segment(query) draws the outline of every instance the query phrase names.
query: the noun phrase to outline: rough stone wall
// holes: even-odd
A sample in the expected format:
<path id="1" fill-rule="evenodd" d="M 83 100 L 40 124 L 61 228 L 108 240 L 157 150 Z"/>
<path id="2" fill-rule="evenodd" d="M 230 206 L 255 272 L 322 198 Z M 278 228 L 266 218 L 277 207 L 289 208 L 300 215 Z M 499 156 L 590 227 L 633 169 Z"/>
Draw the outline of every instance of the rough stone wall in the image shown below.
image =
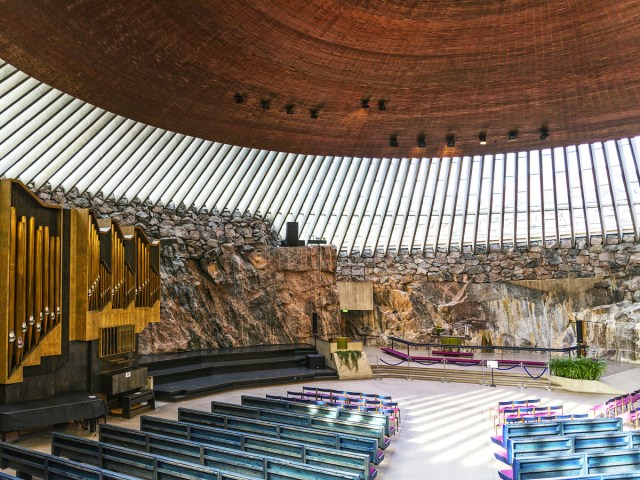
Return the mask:
<path id="1" fill-rule="evenodd" d="M 37 193 L 43 201 L 73 208 L 93 208 L 98 216 L 109 217 L 124 225 L 140 225 L 151 239 L 162 239 L 161 260 L 162 293 L 161 298 L 161 322 L 148 327 L 139 337 L 140 353 L 302 342 L 310 336 L 312 311 L 319 312 L 321 332 L 338 332 L 339 308 L 335 278 L 337 250 L 332 246 L 284 248 L 278 247 L 279 239 L 268 223 L 258 217 L 218 212 L 187 210 L 181 207 L 156 205 L 135 201 L 116 204 L 114 199 L 90 198 L 78 194 L 77 190 L 66 192 L 43 189 Z"/>
<path id="2" fill-rule="evenodd" d="M 640 244 L 632 243 L 632 238 L 608 238 L 605 246 L 597 237 L 590 246 L 583 240 L 578 240 L 575 246 L 564 240 L 558 245 L 533 243 L 529 249 L 519 248 L 501 251 L 494 245 L 488 251 L 472 252 L 470 248 L 447 253 L 442 251 L 413 254 L 339 257 L 338 262 L 338 281 L 372 281 L 374 288 L 374 312 L 350 316 L 346 327 L 355 336 L 366 327 L 372 331 L 372 340 L 382 344 L 393 335 L 421 342 L 430 342 L 436 324 L 448 332 L 460 334 L 468 332 L 477 344 L 555 347 L 575 345 L 575 320 L 586 321 L 586 340 L 596 355 L 640 362 Z"/>

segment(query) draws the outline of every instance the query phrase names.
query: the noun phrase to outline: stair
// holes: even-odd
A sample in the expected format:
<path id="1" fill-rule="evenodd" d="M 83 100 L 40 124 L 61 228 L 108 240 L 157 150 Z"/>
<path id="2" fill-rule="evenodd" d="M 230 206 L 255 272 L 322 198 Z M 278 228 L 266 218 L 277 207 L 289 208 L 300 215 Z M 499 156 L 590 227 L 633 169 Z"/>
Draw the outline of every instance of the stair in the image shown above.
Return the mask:
<path id="1" fill-rule="evenodd" d="M 139 363 L 139 367 L 147 367 L 149 376 L 153 376 L 154 388 L 157 400 L 176 401 L 227 389 L 253 386 L 279 384 L 324 378 L 337 378 L 336 372 L 331 369 L 307 369 L 305 363 L 306 355 L 317 353 L 312 346 L 304 344 L 292 344 L 182 352 L 141 356 Z"/>

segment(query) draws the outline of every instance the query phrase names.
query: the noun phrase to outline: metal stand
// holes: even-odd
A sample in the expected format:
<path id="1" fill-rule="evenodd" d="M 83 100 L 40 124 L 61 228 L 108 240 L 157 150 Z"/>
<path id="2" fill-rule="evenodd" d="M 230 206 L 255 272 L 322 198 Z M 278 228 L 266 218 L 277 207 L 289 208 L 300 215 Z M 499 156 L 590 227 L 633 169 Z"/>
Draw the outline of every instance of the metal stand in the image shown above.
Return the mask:
<path id="1" fill-rule="evenodd" d="M 446 363 L 447 363 L 446 359 L 443 359 L 443 378 L 441 382 L 444 383 L 449 383 L 448 379 L 447 378 L 446 367 Z"/>
<path id="2" fill-rule="evenodd" d="M 524 369 L 523 364 L 524 363 L 520 362 L 520 389 L 524 389 L 528 388 L 524 385 Z"/>
<path id="3" fill-rule="evenodd" d="M 491 384 L 488 386 L 492 387 L 496 387 L 494 380 L 494 368 L 491 368 Z"/>
<path id="4" fill-rule="evenodd" d="M 550 363 L 548 363 L 547 366 L 548 376 L 547 374 L 548 379 L 548 383 L 547 388 L 548 391 L 551 391 L 551 381 L 550 377 L 551 377 L 550 367 Z"/>

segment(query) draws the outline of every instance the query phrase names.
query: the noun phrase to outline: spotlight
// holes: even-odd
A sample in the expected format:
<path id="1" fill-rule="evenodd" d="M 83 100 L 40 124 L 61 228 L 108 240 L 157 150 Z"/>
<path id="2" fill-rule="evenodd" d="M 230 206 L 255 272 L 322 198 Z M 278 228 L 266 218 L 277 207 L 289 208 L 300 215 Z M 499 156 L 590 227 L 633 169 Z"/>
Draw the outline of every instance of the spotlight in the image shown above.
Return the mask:
<path id="1" fill-rule="evenodd" d="M 392 147 L 398 147 L 399 145 L 398 141 L 397 136 L 396 134 L 392 134 L 390 137 L 389 141 L 389 145 Z"/>
<path id="2" fill-rule="evenodd" d="M 387 101 L 383 99 L 380 99 L 378 102 L 378 107 L 380 111 L 385 111 L 386 109 L 386 105 Z"/>
<path id="3" fill-rule="evenodd" d="M 455 147 L 456 143 L 455 142 L 455 136 L 451 134 L 449 135 L 446 136 L 447 147 Z"/>
<path id="4" fill-rule="evenodd" d="M 264 111 L 265 109 L 265 111 L 270 109 L 270 105 L 271 101 L 266 99 L 262 99 L 264 100 L 261 100 L 261 106 Z"/>
<path id="5" fill-rule="evenodd" d="M 518 131 L 514 129 L 515 130 L 510 130 L 508 133 L 508 139 L 509 141 L 513 141 L 517 140 L 518 135 Z"/>
<path id="6" fill-rule="evenodd" d="M 547 126 L 544 126 L 540 128 L 540 140 L 544 140 L 549 137 L 549 130 Z"/>
<path id="7" fill-rule="evenodd" d="M 426 139 L 425 134 L 419 134 L 417 138 L 417 146 L 420 148 L 426 148 Z"/>
<path id="8" fill-rule="evenodd" d="M 486 145 L 487 143 L 487 137 L 486 133 L 482 132 L 479 135 L 479 141 L 480 145 Z"/>
<path id="9" fill-rule="evenodd" d="M 292 104 L 287 104 L 285 107 L 286 113 L 289 114 L 293 114 L 294 112 L 294 105 Z"/>
<path id="10" fill-rule="evenodd" d="M 310 117 L 313 119 L 317 119 L 318 117 L 319 109 L 315 108 L 309 110 L 310 114 Z"/>
<path id="11" fill-rule="evenodd" d="M 367 109 L 369 108 L 369 104 L 370 100 L 369 98 L 362 98 L 360 102 L 363 109 Z"/>
<path id="12" fill-rule="evenodd" d="M 243 94 L 239 93 L 236 93 L 234 96 L 236 103 L 240 104 L 244 103 L 245 98 Z"/>

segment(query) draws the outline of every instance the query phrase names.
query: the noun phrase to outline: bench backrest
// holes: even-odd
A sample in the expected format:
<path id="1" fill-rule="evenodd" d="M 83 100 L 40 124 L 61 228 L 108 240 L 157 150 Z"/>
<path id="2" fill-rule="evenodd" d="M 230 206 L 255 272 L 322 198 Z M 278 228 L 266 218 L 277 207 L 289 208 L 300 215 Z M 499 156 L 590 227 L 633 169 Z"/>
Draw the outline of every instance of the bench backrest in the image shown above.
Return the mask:
<path id="1" fill-rule="evenodd" d="M 513 480 L 526 480 L 550 477 L 565 477 L 581 475 L 585 473 L 585 455 L 581 454 L 568 454 L 564 455 L 545 457 L 526 457 L 518 458 L 514 461 L 513 468 Z"/>
<path id="2" fill-rule="evenodd" d="M 515 424 L 503 424 L 503 442 L 506 447 L 510 439 L 525 437 L 540 436 L 562 436 L 562 428 L 560 422 L 543 422 L 539 423 Z"/>
<path id="3" fill-rule="evenodd" d="M 631 436 L 629 433 L 621 432 L 609 432 L 607 433 L 596 433 L 573 435 L 574 448 L 574 452 L 579 453 L 587 453 L 594 450 L 611 449 L 628 449 L 632 448 L 631 443 Z"/>
<path id="4" fill-rule="evenodd" d="M 572 441 L 571 437 L 561 436 L 553 437 L 555 436 L 543 437 L 510 438 L 507 443 L 507 459 L 509 464 L 513 464 L 515 459 L 527 456 L 557 456 L 557 455 L 574 453 L 572 450 Z"/>
<path id="5" fill-rule="evenodd" d="M 180 407 L 178 411 L 178 421 L 183 422 L 214 427 L 232 431 L 254 434 L 307 443 L 311 445 L 325 446 L 358 453 L 366 453 L 372 461 L 377 463 L 378 443 L 376 439 L 359 437 L 340 433 L 320 431 L 313 429 L 292 426 L 252 419 L 188 409 Z M 141 424 L 145 421 L 142 417 Z"/>
<path id="6" fill-rule="evenodd" d="M 243 395 L 241 398 L 242 405 L 260 408 L 264 408 L 314 416 L 320 416 L 369 425 L 382 426 L 385 430 L 385 435 L 391 435 L 391 425 L 389 416 L 378 413 L 357 411 L 357 412 L 341 409 L 336 407 L 322 406 L 306 404 L 293 401 L 272 399 Z"/>
<path id="7" fill-rule="evenodd" d="M 607 432 L 622 432 L 623 423 L 621 418 L 596 418 L 592 419 L 583 419 L 565 420 L 561 422 L 562 426 L 562 434 L 567 435 L 584 433 Z"/>
<path id="8" fill-rule="evenodd" d="M 133 480 L 136 478 L 130 476 L 79 463 L 68 459 L 61 458 L 41 452 L 34 451 L 18 446 L 0 442 L 0 468 L 11 468 L 19 472 L 31 475 L 40 478 L 82 478 L 88 480 Z M 1 479 L 15 479 L 15 477 L 2 473 Z"/>
<path id="9" fill-rule="evenodd" d="M 361 424 L 357 424 L 346 421 L 321 417 L 315 417 L 310 415 L 285 412 L 263 408 L 251 407 L 223 402 L 211 401 L 211 412 L 241 417 L 251 418 L 283 424 L 324 430 L 361 436 L 378 440 L 378 444 L 381 448 L 385 448 L 385 440 L 384 429 L 378 426 Z"/>
<path id="10" fill-rule="evenodd" d="M 237 444 L 230 444 L 226 441 L 218 442 L 215 435 L 216 432 L 207 432 L 205 427 L 196 427 L 201 437 L 203 433 L 214 433 L 203 440 L 196 441 L 191 430 L 186 440 L 180 435 L 182 442 L 177 442 L 175 437 L 109 425 L 100 425 L 100 441 L 160 455 L 165 455 L 175 458 L 195 462 L 202 456 L 210 455 L 208 447 L 222 449 L 226 452 L 230 450 L 262 456 L 267 456 L 307 464 L 326 469 L 337 469 L 358 475 L 366 480 L 369 476 L 369 457 L 363 454 L 339 451 L 317 447 L 309 447 L 301 443 L 289 442 L 270 438 L 237 434 L 239 440 Z M 221 430 L 223 434 L 228 432 Z"/>
<path id="11" fill-rule="evenodd" d="M 606 473 L 613 473 L 636 472 L 640 471 L 640 450 L 619 450 L 612 452 L 607 451 L 599 452 L 592 452 L 586 455 L 586 463 L 587 473 L 591 474 Z"/>

